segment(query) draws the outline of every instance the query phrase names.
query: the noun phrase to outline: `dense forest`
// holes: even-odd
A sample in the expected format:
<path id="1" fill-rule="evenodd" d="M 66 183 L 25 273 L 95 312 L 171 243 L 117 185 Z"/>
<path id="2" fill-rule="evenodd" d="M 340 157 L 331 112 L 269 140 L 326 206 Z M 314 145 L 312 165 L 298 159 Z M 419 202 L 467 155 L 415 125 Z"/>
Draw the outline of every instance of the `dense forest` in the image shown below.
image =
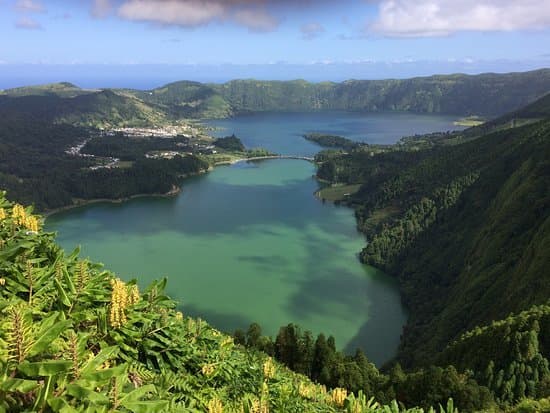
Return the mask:
<path id="1" fill-rule="evenodd" d="M 65 152 L 68 148 L 90 138 L 89 130 L 63 124 L 53 124 L 47 121 L 40 121 L 25 117 L 17 118 L 6 118 L 0 118 L 0 187 L 8 191 L 10 198 L 29 204 L 34 204 L 37 209 L 42 211 L 72 205 L 75 201 L 101 198 L 112 199 L 126 198 L 138 194 L 163 194 L 171 191 L 181 183 L 181 177 L 205 171 L 209 166 L 207 162 L 192 155 L 183 157 L 179 156 L 172 159 L 148 159 L 144 157 L 144 151 L 165 144 L 175 145 L 174 140 L 141 140 L 142 144 L 133 148 L 117 146 L 117 138 L 113 139 L 112 145 L 107 145 L 107 149 L 96 144 L 93 140 L 88 143 L 95 151 L 103 148 L 105 156 L 117 155 L 133 161 L 128 167 L 90 169 L 95 163 L 91 158 L 70 155 Z"/>
<path id="2" fill-rule="evenodd" d="M 546 304 L 534 306 L 525 311 L 474 329 L 467 332 L 451 343 L 434 359 L 433 364 L 404 370 L 398 362 L 392 362 L 378 370 L 359 349 L 352 356 L 336 350 L 334 337 L 320 334 L 315 339 L 311 332 L 302 330 L 294 324 L 281 327 L 275 339 L 262 335 L 261 327 L 254 322 L 245 333 L 239 329 L 233 334 L 236 343 L 265 352 L 289 368 L 331 388 L 343 387 L 355 392 L 362 391 L 374 395 L 377 400 L 385 403 L 395 399 L 406 405 L 429 406 L 439 404 L 452 397 L 457 407 L 462 410 L 471 411 L 508 407 L 524 399 L 542 399 L 550 397 L 550 300 Z"/>
<path id="3" fill-rule="evenodd" d="M 315 338 L 310 331 L 302 331 L 299 326 L 292 324 L 281 327 L 275 339 L 262 335 L 261 327 L 254 322 L 245 333 L 238 329 L 234 334 L 235 343 L 264 352 L 294 371 L 304 375 L 316 382 L 331 388 L 345 388 L 356 393 L 360 391 L 373 396 L 381 403 L 390 403 L 393 399 L 405 405 L 422 406 L 426 408 L 434 405 L 443 404 L 451 397 L 459 410 L 472 411 L 497 407 L 494 398 L 488 388 L 478 384 L 471 373 L 458 372 L 454 366 L 450 365 L 443 367 L 433 365 L 428 368 L 406 373 L 398 363 L 393 365 L 384 373 L 368 360 L 362 351 L 358 349 L 352 356 L 336 350 L 336 343 L 333 337 L 320 334 Z M 538 397 L 534 392 L 530 397 Z"/>
<path id="4" fill-rule="evenodd" d="M 404 332 L 397 360 L 407 369 L 440 365 L 452 365 L 462 372 L 471 372 L 478 383 L 489 388 L 498 403 L 509 403 L 526 396 L 548 395 L 548 353 L 549 347 L 548 301 L 550 294 L 550 255 L 550 112 L 544 110 L 548 96 L 524 110 L 494 121 L 486 135 L 479 127 L 462 135 L 478 136 L 460 144 L 441 145 L 420 151 L 410 151 L 403 147 L 375 155 L 360 150 L 349 153 L 325 154 L 318 172 L 319 176 L 331 182 L 360 183 L 362 187 L 345 202 L 355 208 L 359 227 L 367 236 L 367 245 L 360 254 L 362 260 L 382 268 L 399 279 L 404 302 L 410 310 L 410 317 Z M 530 121 L 514 125 L 509 122 L 513 118 L 522 118 Z"/>

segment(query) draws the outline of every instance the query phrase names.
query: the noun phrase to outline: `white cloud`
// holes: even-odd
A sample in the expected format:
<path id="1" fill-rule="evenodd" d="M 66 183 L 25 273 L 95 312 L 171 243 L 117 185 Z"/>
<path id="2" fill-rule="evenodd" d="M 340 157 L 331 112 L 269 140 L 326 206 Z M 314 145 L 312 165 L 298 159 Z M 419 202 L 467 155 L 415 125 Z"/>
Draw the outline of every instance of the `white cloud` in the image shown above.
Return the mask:
<path id="1" fill-rule="evenodd" d="M 274 30 L 279 24 L 278 19 L 268 12 L 268 6 L 275 2 L 266 0 L 124 0 L 118 9 L 118 16 L 126 20 L 147 22 L 162 25 L 174 25 L 184 27 L 195 27 L 208 24 L 212 22 L 224 22 L 229 21 L 245 27 L 252 31 L 262 32 Z"/>
<path id="2" fill-rule="evenodd" d="M 168 0 L 163 1 L 157 0 L 128 0 L 118 10 L 119 16 L 125 19 L 150 22 L 167 25 L 196 26 L 202 25 L 216 19 L 221 19 L 224 15 L 225 11 L 223 5 L 217 2 L 193 0 L 186 1 Z"/>
<path id="3" fill-rule="evenodd" d="M 325 30 L 323 26 L 319 23 L 314 22 L 312 23 L 305 24 L 300 27 L 300 30 L 304 39 L 309 40 L 313 39 L 321 35 Z"/>
<path id="4" fill-rule="evenodd" d="M 542 29 L 550 27 L 550 0 L 381 0 L 379 7 L 379 14 L 377 20 L 370 26 L 371 30 L 388 36 L 403 37 L 444 36 L 460 31 L 505 31 Z"/>
<path id="5" fill-rule="evenodd" d="M 28 17 L 25 16 L 18 19 L 15 25 L 17 29 L 36 30 L 42 30 L 43 28 L 40 23 Z"/>
<path id="6" fill-rule="evenodd" d="M 15 8 L 19 11 L 23 12 L 38 13 L 44 12 L 45 10 L 44 6 L 38 1 L 30 0 L 17 0 L 15 4 Z"/>
<path id="7" fill-rule="evenodd" d="M 94 0 L 92 6 L 90 13 L 93 17 L 98 18 L 103 18 L 110 14 L 112 7 L 110 0 Z"/>

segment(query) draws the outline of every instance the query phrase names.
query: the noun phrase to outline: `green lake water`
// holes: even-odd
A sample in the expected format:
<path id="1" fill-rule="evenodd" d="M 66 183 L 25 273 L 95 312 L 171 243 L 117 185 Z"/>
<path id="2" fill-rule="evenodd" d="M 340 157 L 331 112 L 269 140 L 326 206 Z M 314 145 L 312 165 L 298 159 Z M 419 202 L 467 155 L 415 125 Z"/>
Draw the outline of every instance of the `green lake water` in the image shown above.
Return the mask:
<path id="1" fill-rule="evenodd" d="M 313 332 L 334 335 L 339 348 L 350 352 L 359 347 L 378 365 L 395 355 L 406 313 L 401 304 L 397 285 L 391 278 L 371 267 L 360 264 L 356 256 L 366 242 L 357 231 L 352 209 L 322 203 L 312 195 L 320 187 L 314 178 L 315 166 L 305 161 L 284 159 L 222 166 L 207 174 L 185 180 L 182 194 L 174 198 L 140 198 L 119 204 L 99 203 L 59 213 L 48 218 L 46 228 L 59 232 L 58 241 L 68 250 L 80 244 L 84 255 L 102 263 L 125 279 L 137 278 L 143 288 L 153 279 L 168 276 L 168 293 L 179 302 L 183 313 L 203 318 L 222 330 L 246 329 L 251 322 L 259 322 L 266 334 L 275 335 L 280 326 L 293 322 Z M 277 114 L 210 122 L 211 126 L 229 128 L 242 138 L 248 147 L 259 141 L 263 146 L 280 153 L 309 155 L 320 149 L 298 137 L 316 125 L 322 130 L 331 130 L 329 122 L 348 121 L 348 136 L 354 137 L 353 117 L 336 113 L 320 117 L 316 114 L 303 115 L 304 123 L 300 124 L 296 114 Z M 449 119 L 427 118 L 422 127 L 434 130 L 446 130 L 441 124 L 451 127 Z M 392 117 L 386 122 L 395 123 L 399 118 Z M 401 127 L 406 128 L 406 116 Z"/>

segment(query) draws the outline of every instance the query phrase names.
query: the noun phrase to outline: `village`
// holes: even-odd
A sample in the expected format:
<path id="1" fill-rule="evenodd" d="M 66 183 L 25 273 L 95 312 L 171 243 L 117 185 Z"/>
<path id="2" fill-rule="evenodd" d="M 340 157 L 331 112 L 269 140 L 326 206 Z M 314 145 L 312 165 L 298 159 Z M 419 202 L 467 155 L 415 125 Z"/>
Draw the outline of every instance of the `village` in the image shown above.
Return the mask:
<path id="1" fill-rule="evenodd" d="M 216 146 L 212 144 L 213 138 L 205 134 L 203 130 L 198 127 L 187 125 L 169 125 L 171 126 L 153 127 L 132 127 L 118 128 L 107 130 L 101 130 L 94 132 L 91 137 L 84 138 L 75 145 L 68 148 L 64 151 L 67 155 L 86 158 L 93 158 L 97 163 L 89 167 L 90 170 L 118 168 L 126 164 L 120 158 L 112 156 L 101 156 L 84 152 L 83 150 L 89 142 L 95 139 L 112 138 L 122 138 L 135 139 L 136 143 L 141 140 L 154 139 L 173 139 L 177 141 L 172 145 L 176 147 L 169 150 L 163 149 L 152 149 L 143 154 L 146 159 L 172 159 L 177 156 L 200 155 L 214 155 L 218 153 Z"/>

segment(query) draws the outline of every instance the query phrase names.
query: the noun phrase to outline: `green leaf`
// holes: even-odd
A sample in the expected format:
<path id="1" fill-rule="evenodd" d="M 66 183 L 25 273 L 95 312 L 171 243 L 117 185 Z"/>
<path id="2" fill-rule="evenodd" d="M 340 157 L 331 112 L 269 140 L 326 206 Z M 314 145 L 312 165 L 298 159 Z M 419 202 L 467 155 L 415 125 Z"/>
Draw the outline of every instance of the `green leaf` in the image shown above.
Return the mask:
<path id="1" fill-rule="evenodd" d="M 65 413 L 76 413 L 79 411 L 70 406 L 66 400 L 61 398 L 49 398 L 47 402 L 48 402 L 48 404 L 54 412 Z"/>
<path id="2" fill-rule="evenodd" d="M 41 330 L 39 333 L 40 335 L 39 337 L 30 348 L 27 356 L 32 357 L 41 353 L 45 351 L 51 343 L 53 341 L 65 330 L 70 327 L 71 323 L 69 320 L 55 322 L 59 315 L 56 313 L 43 322 Z M 51 322 L 56 323 L 50 326 L 49 323 Z"/>
<path id="3" fill-rule="evenodd" d="M 32 363 L 25 361 L 18 366 L 18 371 L 19 371 L 27 376 L 34 377 L 44 377 L 53 375 L 69 371 L 73 363 L 69 361 L 59 360 L 48 360 L 50 361 L 36 362 Z"/>
<path id="4" fill-rule="evenodd" d="M 109 398 L 104 395 L 86 388 L 77 384 L 68 384 L 66 388 L 68 394 L 74 397 L 80 401 L 88 401 L 97 404 L 106 405 L 110 403 Z"/>
<path id="5" fill-rule="evenodd" d="M 142 397 L 146 396 L 148 393 L 152 393 L 156 392 L 156 388 L 153 384 L 149 384 L 137 388 L 133 390 L 129 393 L 120 399 L 120 403 L 127 402 L 135 402 L 139 401 Z"/>
<path id="6" fill-rule="evenodd" d="M 64 288 L 59 281 L 55 278 L 54 279 L 54 283 L 58 291 L 60 300 L 62 304 L 68 307 L 72 306 L 71 305 L 71 301 L 66 293 Z"/>
<path id="7" fill-rule="evenodd" d="M 86 375 L 81 376 L 82 380 L 87 382 L 96 384 L 102 382 L 106 382 L 113 377 L 122 376 L 126 370 L 126 365 L 121 365 L 112 368 L 99 370 L 91 372 L 86 373 Z"/>
<path id="8" fill-rule="evenodd" d="M 166 412 L 168 407 L 169 403 L 168 401 L 139 401 L 137 402 L 131 402 L 121 403 L 121 405 L 129 410 L 134 413 L 147 413 Z"/>
<path id="9" fill-rule="evenodd" d="M 0 390 L 7 392 L 15 392 L 15 391 L 23 393 L 27 393 L 35 389 L 38 385 L 37 381 L 15 378 L 8 378 L 0 384 Z"/>
<path id="10" fill-rule="evenodd" d="M 53 391 L 53 385 L 52 387 L 53 378 L 52 376 L 48 376 L 45 381 L 44 385 L 42 386 L 34 405 L 33 409 L 38 411 L 42 411 L 45 406 L 47 401 L 50 397 Z"/>
<path id="11" fill-rule="evenodd" d="M 84 375 L 95 371 L 108 360 L 116 356 L 118 350 L 118 346 L 111 346 L 101 350 L 94 358 L 87 362 L 85 366 L 81 369 L 81 374 Z"/>

